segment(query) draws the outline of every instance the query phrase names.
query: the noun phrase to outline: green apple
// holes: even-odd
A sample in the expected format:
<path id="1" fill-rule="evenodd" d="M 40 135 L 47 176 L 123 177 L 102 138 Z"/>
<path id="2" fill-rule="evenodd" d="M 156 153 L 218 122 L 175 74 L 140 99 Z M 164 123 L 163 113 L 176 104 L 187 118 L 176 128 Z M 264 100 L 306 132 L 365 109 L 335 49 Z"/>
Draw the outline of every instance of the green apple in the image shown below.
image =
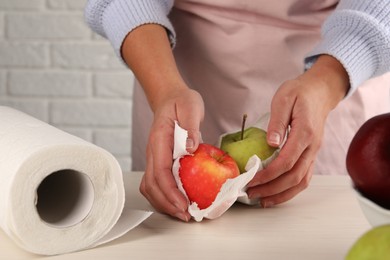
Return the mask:
<path id="1" fill-rule="evenodd" d="M 274 153 L 277 148 L 269 146 L 266 138 L 267 132 L 259 128 L 255 127 L 250 127 L 245 129 L 246 114 L 243 118 L 242 130 L 231 134 L 227 134 L 222 138 L 220 148 L 224 151 L 228 153 L 236 162 L 238 166 L 241 173 L 245 172 L 245 167 L 250 157 L 256 154 L 262 161 L 270 157 Z"/>
<path id="2" fill-rule="evenodd" d="M 345 259 L 348 260 L 354 260 L 377 259 L 389 259 L 390 255 L 390 224 L 385 224 L 387 225 L 378 226 L 368 231 L 361 236 L 350 249 Z"/>

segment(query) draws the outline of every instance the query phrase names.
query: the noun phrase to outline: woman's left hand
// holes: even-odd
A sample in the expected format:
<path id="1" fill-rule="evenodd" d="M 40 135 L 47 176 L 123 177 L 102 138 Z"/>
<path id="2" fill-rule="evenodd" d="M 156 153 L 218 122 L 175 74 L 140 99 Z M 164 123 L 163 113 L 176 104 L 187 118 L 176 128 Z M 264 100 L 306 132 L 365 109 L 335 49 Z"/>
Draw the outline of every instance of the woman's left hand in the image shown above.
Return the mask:
<path id="1" fill-rule="evenodd" d="M 343 66 L 333 57 L 326 55 L 321 55 L 313 67 L 295 79 L 287 81 L 281 85 L 273 98 L 271 106 L 271 117 L 267 132 L 267 141 L 272 146 L 279 146 L 289 126 L 291 127 L 287 140 L 276 159 L 269 164 L 267 168 L 258 173 L 249 184 L 247 192 L 250 198 L 261 198 L 261 207 L 268 207 L 288 201 L 307 187 L 311 178 L 317 153 L 321 144 L 326 119 L 329 113 L 345 96 L 349 87 L 349 80 L 348 75 Z"/>

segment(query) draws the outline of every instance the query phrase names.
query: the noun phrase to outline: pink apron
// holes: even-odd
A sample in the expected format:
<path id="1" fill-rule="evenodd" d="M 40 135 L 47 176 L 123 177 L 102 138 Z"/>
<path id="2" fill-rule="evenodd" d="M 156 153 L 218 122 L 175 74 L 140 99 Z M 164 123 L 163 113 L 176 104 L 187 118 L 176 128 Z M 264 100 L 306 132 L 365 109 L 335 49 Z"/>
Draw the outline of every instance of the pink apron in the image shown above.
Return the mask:
<path id="1" fill-rule="evenodd" d="M 215 144 L 222 133 L 239 129 L 243 112 L 248 114 L 249 125 L 265 113 L 270 111 L 270 102 L 275 92 L 283 81 L 294 78 L 303 72 L 303 59 L 320 39 L 320 28 L 324 20 L 336 6 L 338 0 L 286 0 L 280 1 L 254 0 L 177 0 L 171 14 L 171 20 L 177 32 L 177 44 L 174 52 L 180 71 L 190 87 L 198 91 L 203 97 L 205 104 L 205 119 L 201 127 L 203 140 L 208 143 Z M 345 165 L 345 156 L 350 141 L 360 125 L 367 119 L 376 114 L 389 111 L 389 95 L 390 77 L 387 75 L 368 82 L 349 98 L 343 101 L 328 117 L 323 142 L 316 161 L 315 174 L 346 174 Z M 132 144 L 133 170 L 144 170 L 147 139 L 153 117 L 141 88 L 137 83 L 134 92 L 133 123 Z"/>

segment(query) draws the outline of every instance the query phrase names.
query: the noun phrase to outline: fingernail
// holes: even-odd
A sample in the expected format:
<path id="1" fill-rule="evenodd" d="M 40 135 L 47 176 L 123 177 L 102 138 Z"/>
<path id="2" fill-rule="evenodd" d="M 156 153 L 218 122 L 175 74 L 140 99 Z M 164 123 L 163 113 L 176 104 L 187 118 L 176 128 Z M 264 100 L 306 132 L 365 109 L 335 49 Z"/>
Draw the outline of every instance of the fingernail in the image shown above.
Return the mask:
<path id="1" fill-rule="evenodd" d="M 188 222 L 188 219 L 186 214 L 181 212 L 179 212 L 175 214 L 175 217 L 185 222 Z"/>
<path id="2" fill-rule="evenodd" d="M 273 206 L 275 204 L 271 201 L 261 201 L 260 204 L 261 202 L 261 207 L 264 208 L 269 208 Z"/>
<path id="3" fill-rule="evenodd" d="M 251 191 L 253 192 L 247 192 L 248 198 L 251 199 L 257 199 L 261 198 L 261 194 L 257 192 Z"/>
<path id="4" fill-rule="evenodd" d="M 186 209 L 184 209 L 184 207 L 180 204 L 182 203 L 176 202 L 175 201 L 174 206 L 182 213 L 186 211 Z"/>
<path id="5" fill-rule="evenodd" d="M 194 147 L 194 143 L 193 139 L 189 138 L 186 140 L 186 148 L 188 149 L 192 149 Z"/>
<path id="6" fill-rule="evenodd" d="M 270 134 L 268 138 L 269 143 L 271 144 L 278 145 L 276 146 L 280 145 L 280 139 L 281 139 L 279 134 L 275 132 L 274 132 L 270 133 Z"/>
<path id="7" fill-rule="evenodd" d="M 249 199 L 253 199 L 253 195 L 254 197 L 253 192 L 247 192 L 247 195 Z"/>
<path id="8" fill-rule="evenodd" d="M 260 181 L 253 179 L 247 184 L 246 188 L 247 187 L 248 189 L 259 185 L 262 183 Z"/>

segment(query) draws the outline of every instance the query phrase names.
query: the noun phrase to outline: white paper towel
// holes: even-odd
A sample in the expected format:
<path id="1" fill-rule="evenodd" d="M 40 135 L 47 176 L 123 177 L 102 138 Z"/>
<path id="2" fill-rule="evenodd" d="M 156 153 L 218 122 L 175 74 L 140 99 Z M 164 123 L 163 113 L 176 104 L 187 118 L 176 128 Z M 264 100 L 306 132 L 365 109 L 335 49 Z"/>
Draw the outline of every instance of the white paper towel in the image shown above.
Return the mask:
<path id="1" fill-rule="evenodd" d="M 250 158 L 247 164 L 246 169 L 247 171 L 232 179 L 228 179 L 222 186 L 221 189 L 213 203 L 207 208 L 203 209 L 199 209 L 196 202 L 190 202 L 183 187 L 179 174 L 180 168 L 180 159 L 184 156 L 189 154 L 186 150 L 185 146 L 188 135 L 187 131 L 179 126 L 177 122 L 175 122 L 174 145 L 173 157 L 174 161 L 172 169 L 173 175 L 180 191 L 182 192 L 187 199 L 188 207 L 188 211 L 195 220 L 199 222 L 205 218 L 210 219 L 214 219 L 219 217 L 231 207 L 238 198 L 243 198 L 242 202 L 247 204 L 256 203 L 249 199 L 246 193 L 246 186 L 259 170 L 264 169 L 260 158 L 255 155 Z"/>
<path id="2" fill-rule="evenodd" d="M 93 247 L 116 238 L 136 226 L 152 213 L 136 210 L 124 210 L 125 195 L 121 169 L 115 158 L 105 150 L 36 119 L 21 112 L 7 107 L 0 107 L 0 226 L 19 246 L 30 252 L 47 255 L 61 254 Z"/>
<path id="3" fill-rule="evenodd" d="M 245 168 L 245 170 L 247 171 L 232 179 L 228 179 L 222 186 L 214 202 L 207 209 L 199 209 L 195 202 L 191 203 L 190 202 L 183 187 L 179 174 L 180 164 L 180 158 L 189 154 L 186 149 L 186 142 L 188 135 L 187 131 L 179 126 L 177 122 L 175 122 L 174 145 L 173 157 L 174 161 L 172 171 L 174 177 L 179 189 L 187 199 L 188 205 L 188 210 L 190 214 L 196 221 L 200 222 L 205 218 L 210 219 L 214 219 L 219 217 L 229 209 L 234 204 L 235 200 L 248 205 L 257 205 L 260 203 L 260 199 L 249 199 L 249 198 L 246 192 L 248 183 L 252 180 L 256 173 L 260 171 L 264 168 L 278 156 L 280 148 L 276 149 L 274 153 L 270 157 L 263 161 L 256 155 L 254 155 L 249 159 Z M 262 129 L 267 129 L 270 117 L 270 113 L 265 113 L 253 126 Z M 232 133 L 228 133 L 221 135 L 216 146 L 219 147 L 224 136 Z M 282 148 L 287 138 L 287 133 L 281 145 Z M 231 132 L 233 133 L 239 131 L 239 130 Z"/>

